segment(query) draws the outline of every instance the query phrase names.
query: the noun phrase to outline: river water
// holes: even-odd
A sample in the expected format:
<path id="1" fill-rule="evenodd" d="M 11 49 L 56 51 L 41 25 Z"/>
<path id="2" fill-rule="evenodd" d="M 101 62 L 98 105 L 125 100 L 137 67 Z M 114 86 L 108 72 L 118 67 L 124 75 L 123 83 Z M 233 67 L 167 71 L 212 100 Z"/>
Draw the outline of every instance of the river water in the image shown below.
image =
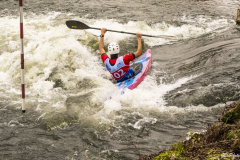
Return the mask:
<path id="1" fill-rule="evenodd" d="M 148 154 L 169 148 L 172 144 L 185 138 L 189 131 L 203 131 L 209 123 L 217 122 L 217 118 L 220 114 L 219 110 L 223 107 L 226 102 L 240 100 L 240 30 L 235 23 L 237 11 L 240 6 L 240 0 L 211 0 L 207 1 L 187 0 L 150 0 L 146 1 L 140 0 L 127 1 L 97 0 L 86 1 L 70 0 L 51 0 L 47 1 L 37 0 L 24 0 L 24 37 L 26 100 L 26 113 L 21 113 L 21 89 L 19 24 L 18 0 L 1 0 L 0 5 L 0 127 L 0 159 L 66 159 L 87 160 L 91 159 L 122 160 L 138 158 L 138 151 L 142 154 Z M 93 27 L 105 27 L 109 29 L 157 35 L 172 35 L 178 37 L 178 41 L 143 37 L 144 43 L 144 50 L 151 48 L 153 58 L 152 67 L 149 74 L 141 84 L 134 90 L 127 90 L 124 95 L 120 95 L 116 87 L 112 84 L 110 75 L 103 65 L 98 52 L 98 44 L 100 31 L 92 30 L 71 30 L 66 27 L 65 20 L 79 20 Z M 135 52 L 137 48 L 136 36 L 107 32 L 105 36 L 105 45 L 113 41 L 118 42 L 121 48 L 121 54 Z M 107 98 L 112 95 L 112 99 Z"/>

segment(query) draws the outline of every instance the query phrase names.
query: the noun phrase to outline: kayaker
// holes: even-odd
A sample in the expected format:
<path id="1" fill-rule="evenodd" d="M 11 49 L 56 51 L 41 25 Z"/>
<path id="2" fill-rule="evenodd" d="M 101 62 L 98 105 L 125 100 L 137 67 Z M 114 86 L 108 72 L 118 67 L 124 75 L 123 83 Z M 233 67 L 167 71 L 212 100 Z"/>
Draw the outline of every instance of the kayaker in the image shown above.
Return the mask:
<path id="1" fill-rule="evenodd" d="M 114 79 L 115 79 L 115 83 L 118 82 L 119 82 L 132 77 L 134 73 L 134 71 L 130 66 L 130 62 L 141 55 L 142 55 L 142 47 L 141 38 L 142 34 L 140 33 L 136 33 L 137 38 L 138 42 L 138 48 L 136 52 L 131 54 L 127 54 L 120 57 L 118 57 L 120 50 L 118 43 L 112 42 L 108 45 L 108 56 L 106 53 L 104 49 L 104 36 L 106 32 L 106 28 L 101 28 L 100 42 L 99 45 L 99 51 L 101 55 L 102 60 L 108 70 L 111 74 Z"/>

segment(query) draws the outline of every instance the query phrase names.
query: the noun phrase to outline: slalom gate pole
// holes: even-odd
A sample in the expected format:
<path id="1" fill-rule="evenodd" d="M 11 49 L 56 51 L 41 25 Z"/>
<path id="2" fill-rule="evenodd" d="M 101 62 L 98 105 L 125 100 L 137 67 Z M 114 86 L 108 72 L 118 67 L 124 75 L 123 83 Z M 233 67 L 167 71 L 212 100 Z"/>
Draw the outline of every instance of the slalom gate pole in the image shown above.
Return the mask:
<path id="1" fill-rule="evenodd" d="M 23 5 L 22 0 L 19 0 L 20 14 L 20 38 L 21 54 L 21 81 L 22 97 L 22 112 L 25 113 L 25 90 L 24 75 L 24 53 L 23 38 Z"/>

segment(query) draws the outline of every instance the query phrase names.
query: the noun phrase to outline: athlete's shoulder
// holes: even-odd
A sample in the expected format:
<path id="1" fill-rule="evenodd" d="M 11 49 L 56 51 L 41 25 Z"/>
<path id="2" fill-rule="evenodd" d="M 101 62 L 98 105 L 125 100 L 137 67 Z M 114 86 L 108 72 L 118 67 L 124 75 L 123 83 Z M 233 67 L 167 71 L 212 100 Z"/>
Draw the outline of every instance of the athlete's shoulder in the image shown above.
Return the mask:
<path id="1" fill-rule="evenodd" d="M 135 59 L 135 55 L 130 53 L 128 54 L 127 54 L 123 56 L 123 60 L 125 64 L 129 64 L 130 62 L 131 61 Z"/>
<path id="2" fill-rule="evenodd" d="M 101 56 L 103 63 L 105 63 L 105 61 L 109 58 L 107 54 L 105 53 L 104 52 Z"/>
<path id="3" fill-rule="evenodd" d="M 125 58 L 135 59 L 135 54 L 131 53 L 124 55 L 124 59 Z"/>

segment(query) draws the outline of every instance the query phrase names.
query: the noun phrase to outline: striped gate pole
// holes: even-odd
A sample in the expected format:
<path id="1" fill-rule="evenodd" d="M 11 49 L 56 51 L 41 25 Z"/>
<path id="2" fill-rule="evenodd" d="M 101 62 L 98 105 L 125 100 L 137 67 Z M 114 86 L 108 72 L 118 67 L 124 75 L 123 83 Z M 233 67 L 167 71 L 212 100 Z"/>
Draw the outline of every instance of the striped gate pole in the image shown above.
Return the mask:
<path id="1" fill-rule="evenodd" d="M 21 80 L 22 96 L 22 112 L 25 113 L 25 91 L 24 76 L 24 52 L 23 47 L 24 49 L 23 44 L 23 5 L 22 0 L 19 0 L 20 14 L 20 38 L 21 54 Z"/>

